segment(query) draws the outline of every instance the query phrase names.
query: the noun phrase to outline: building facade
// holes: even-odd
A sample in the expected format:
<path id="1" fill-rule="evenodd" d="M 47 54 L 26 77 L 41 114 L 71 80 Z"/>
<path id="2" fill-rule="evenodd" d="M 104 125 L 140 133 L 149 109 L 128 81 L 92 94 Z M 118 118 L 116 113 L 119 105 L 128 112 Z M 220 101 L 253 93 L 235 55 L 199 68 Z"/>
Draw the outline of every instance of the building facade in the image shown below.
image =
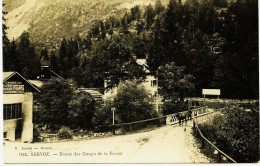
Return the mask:
<path id="1" fill-rule="evenodd" d="M 146 89 L 149 93 L 150 95 L 153 99 L 153 103 L 152 103 L 155 107 L 156 111 L 159 111 L 160 109 L 160 105 L 162 105 L 162 101 L 161 103 L 162 98 L 158 93 L 158 78 L 157 78 L 149 71 L 146 63 L 146 59 L 136 59 L 136 63 L 141 66 L 142 66 L 144 71 L 145 71 L 146 75 L 143 83 L 142 84 Z M 114 97 L 117 93 L 117 87 L 110 88 L 106 88 L 108 87 L 108 80 L 104 80 L 104 90 L 105 88 L 104 94 L 104 98 L 105 100 L 109 98 L 110 97 Z"/>
<path id="2" fill-rule="evenodd" d="M 4 72 L 3 75 L 3 121 L 4 125 L 3 130 L 3 135 L 4 139 L 11 141 L 32 142 L 33 140 L 33 121 L 32 123 L 33 115 L 33 93 L 40 92 L 39 89 L 32 84 L 17 72 Z"/>

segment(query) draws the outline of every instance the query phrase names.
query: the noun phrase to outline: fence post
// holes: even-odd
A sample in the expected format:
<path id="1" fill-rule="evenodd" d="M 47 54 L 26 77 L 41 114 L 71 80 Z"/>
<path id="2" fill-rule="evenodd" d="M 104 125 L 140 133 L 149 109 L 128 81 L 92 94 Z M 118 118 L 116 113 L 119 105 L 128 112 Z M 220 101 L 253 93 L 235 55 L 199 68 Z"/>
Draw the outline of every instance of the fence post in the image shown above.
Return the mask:
<path id="1" fill-rule="evenodd" d="M 115 134 L 115 125 L 113 123 L 112 132 L 114 136 Z"/>
<path id="2" fill-rule="evenodd" d="M 202 142 L 202 149 L 204 149 L 204 140 L 201 136 Z"/>
<path id="3" fill-rule="evenodd" d="M 129 127 L 130 133 L 132 130 L 132 125 L 133 124 L 129 123 Z"/>
<path id="4" fill-rule="evenodd" d="M 221 161 L 221 153 L 219 151 L 218 155 L 219 153 L 219 164 Z"/>

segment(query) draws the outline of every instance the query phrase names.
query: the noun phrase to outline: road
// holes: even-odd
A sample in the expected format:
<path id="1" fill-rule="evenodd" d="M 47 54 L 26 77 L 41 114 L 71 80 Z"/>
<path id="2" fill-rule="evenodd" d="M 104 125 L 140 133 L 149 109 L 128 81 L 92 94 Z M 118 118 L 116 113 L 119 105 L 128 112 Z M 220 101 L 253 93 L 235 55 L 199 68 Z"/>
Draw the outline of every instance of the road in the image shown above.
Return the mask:
<path id="1" fill-rule="evenodd" d="M 192 122 L 190 122 L 185 126 L 181 126 L 177 125 L 173 126 L 166 126 L 153 130 L 145 132 L 97 139 L 76 141 L 68 141 L 52 143 L 39 143 L 29 144 L 12 142 L 6 142 L 4 149 L 4 161 L 8 163 L 19 163 L 23 162 L 28 163 L 84 163 L 209 163 L 209 160 L 202 154 L 200 152 L 191 133 L 191 128 Z M 29 156 L 19 156 L 19 153 L 24 153 Z M 18 147 L 17 151 L 14 147 Z M 47 156 L 40 156 L 42 155 L 49 155 Z M 185 127 L 187 131 L 184 131 Z"/>

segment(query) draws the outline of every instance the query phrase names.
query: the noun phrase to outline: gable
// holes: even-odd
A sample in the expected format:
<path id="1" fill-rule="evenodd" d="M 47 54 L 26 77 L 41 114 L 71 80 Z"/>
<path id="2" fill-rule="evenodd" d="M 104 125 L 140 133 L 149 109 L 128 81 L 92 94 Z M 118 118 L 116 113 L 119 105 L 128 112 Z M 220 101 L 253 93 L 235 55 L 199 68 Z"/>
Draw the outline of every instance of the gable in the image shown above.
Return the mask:
<path id="1" fill-rule="evenodd" d="M 54 77 L 57 77 L 65 81 L 67 81 L 59 75 L 53 71 L 47 68 L 47 67 L 45 68 L 44 68 L 41 70 L 31 78 L 34 80 L 48 80 Z"/>
<path id="2" fill-rule="evenodd" d="M 34 86 L 18 73 L 16 72 L 12 72 L 12 73 L 7 76 L 9 77 L 4 77 L 3 84 L 3 93 L 6 94 L 22 94 L 26 92 L 40 92 L 39 89 Z"/>

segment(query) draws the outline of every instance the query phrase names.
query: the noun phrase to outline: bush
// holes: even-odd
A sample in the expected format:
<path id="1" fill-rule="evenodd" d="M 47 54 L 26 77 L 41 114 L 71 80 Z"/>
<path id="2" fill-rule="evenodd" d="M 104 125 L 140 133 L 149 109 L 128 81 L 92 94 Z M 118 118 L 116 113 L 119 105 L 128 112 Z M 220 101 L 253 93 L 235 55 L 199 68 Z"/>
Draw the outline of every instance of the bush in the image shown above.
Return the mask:
<path id="1" fill-rule="evenodd" d="M 112 118 L 111 104 L 110 102 L 107 102 L 99 108 L 94 112 L 94 116 L 92 120 L 93 125 L 96 132 L 106 132 L 110 130 L 111 129 L 110 125 L 112 125 L 112 120 L 113 116 Z"/>
<path id="2" fill-rule="evenodd" d="M 175 113 L 185 111 L 189 110 L 188 109 L 188 104 L 184 102 L 177 102 L 169 101 L 165 101 L 163 105 L 163 115 L 166 115 Z"/>
<path id="3" fill-rule="evenodd" d="M 69 105 L 68 118 L 69 118 L 71 122 L 71 126 L 69 127 L 77 128 L 88 129 L 92 129 L 93 125 L 92 124 L 92 120 L 94 113 L 96 109 L 96 103 L 93 97 L 89 94 L 83 91 L 73 95 L 69 103 Z"/>
<path id="4" fill-rule="evenodd" d="M 116 109 L 116 117 L 119 123 L 126 123 L 141 120 L 157 117 L 158 116 L 153 105 L 151 104 L 152 100 L 149 96 L 149 94 L 147 90 L 141 85 L 136 82 L 138 81 L 124 81 L 126 82 L 121 82 L 118 87 L 118 92 L 114 100 L 113 104 Z"/>
<path id="5" fill-rule="evenodd" d="M 33 127 L 33 142 L 38 142 L 41 140 L 39 139 L 40 133 L 36 127 Z"/>
<path id="6" fill-rule="evenodd" d="M 230 103 L 226 103 L 216 102 L 205 102 L 205 105 L 202 101 L 200 105 L 203 105 L 204 107 L 204 105 L 208 107 L 209 108 L 211 108 L 216 109 L 225 107 L 229 105 L 230 105 Z"/>
<path id="7" fill-rule="evenodd" d="M 242 109 L 238 108 L 230 108 L 227 113 L 225 122 L 223 126 L 217 133 L 217 143 L 221 149 L 226 152 L 238 162 L 255 162 L 259 161 L 259 112 L 253 111 L 247 112 Z"/>
<path id="8" fill-rule="evenodd" d="M 248 112 L 240 108 L 236 107 L 230 108 L 225 108 L 226 115 L 219 115 L 214 117 L 213 120 L 199 125 L 200 128 L 205 137 L 212 141 L 216 142 L 217 147 L 223 151 L 231 157 L 238 162 L 255 162 L 259 161 L 259 113 L 258 109 L 253 109 L 252 111 Z"/>
<path id="9" fill-rule="evenodd" d="M 58 139 L 72 139 L 73 133 L 68 127 L 62 127 L 58 132 Z"/>
<path id="10" fill-rule="evenodd" d="M 42 124 L 46 125 L 52 130 L 56 130 L 57 126 L 59 128 L 62 126 L 67 125 L 69 121 L 68 116 L 68 104 L 73 94 L 73 89 L 68 83 L 61 79 L 57 78 L 51 78 L 49 81 L 44 84 L 41 88 L 41 93 L 37 94 L 37 101 L 39 104 L 38 112 L 37 110 L 34 115 L 37 119 L 34 119 L 36 124 Z"/>
<path id="11" fill-rule="evenodd" d="M 137 81 L 126 81 L 120 83 L 118 87 L 118 93 L 114 98 L 109 101 L 105 102 L 105 104 L 94 113 L 93 122 L 94 127 L 96 131 L 100 132 L 112 130 L 111 126 L 113 122 L 113 113 L 111 110 L 112 106 L 116 108 L 115 113 L 115 124 L 125 123 L 157 117 L 159 117 L 153 105 L 151 104 L 152 100 L 149 96 L 149 94 L 143 86 L 137 83 Z M 133 130 L 143 128 L 147 126 L 147 124 L 141 123 L 143 124 L 133 125 Z M 129 125 L 119 126 L 124 131 L 129 131 Z M 162 123 L 158 122 L 158 126 Z"/>
<path id="12" fill-rule="evenodd" d="M 218 114 L 219 115 L 215 115 L 213 119 L 207 121 L 201 124 L 198 124 L 198 125 L 202 132 L 205 137 L 211 141 L 216 141 L 216 131 L 218 131 L 221 127 L 222 129 L 223 123 L 224 125 L 224 120 L 223 116 Z"/>

